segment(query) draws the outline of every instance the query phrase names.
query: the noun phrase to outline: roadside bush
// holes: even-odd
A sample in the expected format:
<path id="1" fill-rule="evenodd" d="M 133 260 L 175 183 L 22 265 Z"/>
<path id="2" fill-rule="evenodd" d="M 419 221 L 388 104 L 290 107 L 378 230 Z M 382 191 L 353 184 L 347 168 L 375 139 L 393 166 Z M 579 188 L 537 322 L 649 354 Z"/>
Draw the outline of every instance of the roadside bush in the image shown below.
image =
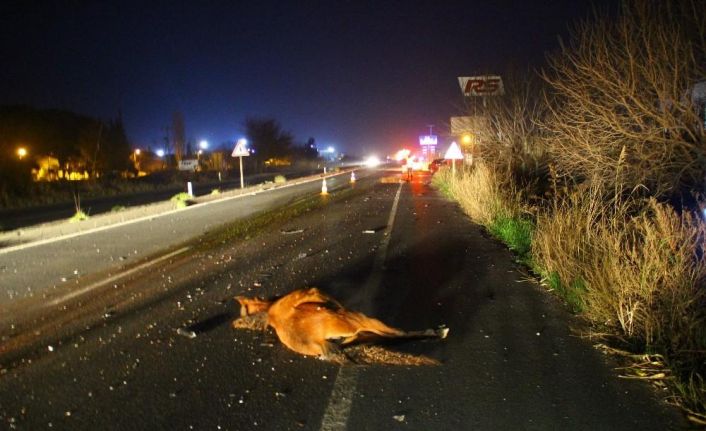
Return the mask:
<path id="1" fill-rule="evenodd" d="M 576 26 L 568 44 L 562 46 L 560 51 L 549 57 L 549 70 L 542 75 L 550 86 L 549 115 L 543 122 L 549 151 L 560 172 L 575 178 L 585 178 L 604 184 L 604 190 L 611 192 L 618 186 L 630 190 L 644 185 L 650 196 L 666 196 L 684 187 L 700 187 L 706 174 L 706 137 L 694 85 L 706 77 L 706 7 L 698 0 L 650 1 L 627 0 L 622 3 L 618 18 L 599 15 Z"/>
<path id="2" fill-rule="evenodd" d="M 184 192 L 182 192 L 173 196 L 170 200 L 175 204 L 176 208 L 183 208 L 187 206 L 188 206 L 188 202 L 191 197 L 188 193 Z"/>
<path id="3" fill-rule="evenodd" d="M 69 220 L 71 223 L 83 221 L 88 219 L 89 217 L 85 212 L 81 210 L 77 210 L 75 213 Z"/>

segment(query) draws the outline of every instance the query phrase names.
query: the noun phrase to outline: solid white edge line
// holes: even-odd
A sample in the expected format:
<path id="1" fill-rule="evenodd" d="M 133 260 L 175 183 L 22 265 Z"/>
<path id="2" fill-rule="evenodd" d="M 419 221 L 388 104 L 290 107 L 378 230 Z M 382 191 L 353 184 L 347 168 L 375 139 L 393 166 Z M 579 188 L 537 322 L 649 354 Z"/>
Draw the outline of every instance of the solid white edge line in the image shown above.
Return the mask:
<path id="1" fill-rule="evenodd" d="M 204 207 L 213 204 L 220 203 L 256 194 L 268 192 L 320 180 L 324 177 L 320 177 L 294 183 L 282 185 L 274 188 L 263 190 L 254 190 L 250 192 L 244 192 L 238 195 L 201 203 L 183 208 L 176 209 L 156 214 L 144 216 L 133 219 L 115 223 L 69 234 L 59 236 L 30 242 L 2 248 L 0 248 L 0 254 L 4 254 L 28 248 L 60 241 L 127 225 L 161 217 L 175 213 Z M 329 178 L 346 174 L 347 172 L 326 175 L 325 178 Z"/>
<path id="2" fill-rule="evenodd" d="M 358 368 L 350 366 L 341 365 L 338 370 L 328 404 L 322 418 L 321 431 L 340 431 L 345 430 L 350 413 L 357 383 Z M 394 199 L 381 247 L 375 257 L 372 271 L 366 282 L 366 289 L 375 287 L 379 284 L 382 277 L 382 269 L 386 256 L 403 183 L 400 183 Z"/>
<path id="3" fill-rule="evenodd" d="M 85 287 L 69 293 L 61 297 L 55 299 L 47 303 L 45 307 L 58 305 L 66 301 L 81 295 L 101 286 L 112 282 L 158 263 L 189 250 L 191 247 L 184 247 L 160 257 L 147 262 L 145 262 L 135 267 L 112 276 L 108 278 L 94 283 Z"/>

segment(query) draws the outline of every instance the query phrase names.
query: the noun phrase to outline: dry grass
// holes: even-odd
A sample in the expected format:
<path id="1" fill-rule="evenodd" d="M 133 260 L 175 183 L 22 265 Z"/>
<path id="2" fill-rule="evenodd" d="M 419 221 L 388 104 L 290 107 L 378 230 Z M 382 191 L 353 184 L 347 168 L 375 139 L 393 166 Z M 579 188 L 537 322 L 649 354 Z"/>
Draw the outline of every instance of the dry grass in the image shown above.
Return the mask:
<path id="1" fill-rule="evenodd" d="M 641 209 L 637 205 L 618 202 L 606 203 L 601 199 L 599 190 L 593 189 L 587 193 L 576 193 L 556 206 L 555 210 L 539 215 L 533 245 L 533 256 L 536 263 L 548 273 L 556 272 L 564 285 L 577 280 L 583 280 L 584 291 L 582 295 L 584 315 L 594 322 L 617 329 L 624 336 L 642 341 L 647 346 L 663 346 L 674 352 L 684 349 L 706 348 L 699 337 L 705 323 L 703 282 L 706 276 L 706 265 L 701 248 L 701 242 L 706 232 L 706 226 L 687 212 L 680 215 L 667 205 L 649 199 Z"/>
<path id="2" fill-rule="evenodd" d="M 665 373 L 676 376 L 671 385 L 676 400 L 694 416 L 706 411 L 706 391 L 701 378 L 706 370 L 706 299 L 704 288 L 706 277 L 706 261 L 703 248 L 706 231 L 706 224 L 687 211 L 679 215 L 671 206 L 650 199 L 604 202 L 604 191 L 595 188 L 575 193 L 556 203 L 552 210 L 539 215 L 533 243 L 533 259 L 544 275 L 556 274 L 560 280 L 550 283 L 570 302 L 578 303 L 583 316 L 612 336 L 628 344 L 633 351 L 658 353 L 664 356 Z"/>
<path id="3" fill-rule="evenodd" d="M 679 216 L 671 207 L 650 200 L 646 209 L 640 215 L 630 218 L 622 227 L 615 217 L 609 222 L 598 223 L 596 227 L 596 242 L 591 259 L 586 262 L 589 270 L 585 275 L 589 288 L 586 299 L 592 320 L 616 323 L 627 336 L 643 338 L 647 345 L 662 344 L 674 352 L 684 348 L 691 349 L 695 347 L 694 331 L 703 326 L 704 316 L 701 307 L 704 303 L 704 293 L 701 285 L 706 274 L 706 266 L 700 250 L 700 241 L 704 236 L 704 223 L 696 223 L 688 212 Z"/>
<path id="4" fill-rule="evenodd" d="M 583 299 L 580 291 L 575 291 L 583 287 L 589 259 L 593 252 L 592 248 L 595 241 L 594 228 L 601 217 L 605 216 L 600 191 L 593 189 L 586 193 L 578 192 L 559 200 L 555 200 L 552 208 L 537 215 L 532 247 L 532 255 L 536 271 L 541 274 L 546 282 L 570 302 L 575 311 L 583 310 Z M 574 285 L 578 289 L 571 289 Z"/>
<path id="5" fill-rule="evenodd" d="M 476 222 L 485 226 L 490 226 L 494 220 L 501 218 L 512 218 L 519 217 L 523 212 L 522 200 L 513 182 L 509 181 L 507 176 L 502 176 L 496 171 L 481 162 L 476 162 L 472 169 L 461 169 L 454 177 L 449 169 L 442 169 L 435 176 L 434 180 L 435 184 L 444 190 L 453 198 L 457 200 L 465 212 Z"/>

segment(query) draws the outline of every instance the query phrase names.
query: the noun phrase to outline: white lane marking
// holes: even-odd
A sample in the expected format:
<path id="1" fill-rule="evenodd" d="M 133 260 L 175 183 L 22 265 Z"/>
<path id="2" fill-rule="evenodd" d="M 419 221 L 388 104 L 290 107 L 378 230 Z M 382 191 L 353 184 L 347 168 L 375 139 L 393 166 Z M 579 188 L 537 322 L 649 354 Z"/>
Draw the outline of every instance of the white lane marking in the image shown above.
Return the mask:
<path id="1" fill-rule="evenodd" d="M 101 286 L 112 282 L 163 261 L 186 251 L 190 249 L 190 247 L 184 247 L 155 259 L 144 263 L 123 272 L 114 275 L 106 279 L 99 281 L 55 299 L 47 303 L 45 306 L 54 306 L 81 295 Z"/>
<path id="2" fill-rule="evenodd" d="M 60 241 L 127 225 L 147 220 L 155 219 L 175 213 L 179 212 L 192 210 L 213 204 L 220 203 L 249 196 L 256 194 L 263 193 L 321 180 L 321 176 L 312 179 L 295 182 L 278 186 L 274 188 L 263 190 L 254 190 L 249 192 L 245 192 L 238 195 L 205 202 L 194 205 L 168 211 L 127 220 L 68 234 L 58 236 L 16 245 L 0 248 L 0 254 L 4 254 L 28 248 Z M 326 175 L 327 178 L 343 175 L 348 172 L 333 174 Z"/>
<path id="3" fill-rule="evenodd" d="M 330 398 L 322 419 L 321 431 L 338 431 L 345 430 L 350 413 L 357 383 L 358 368 L 351 366 L 340 366 L 334 384 Z M 369 292 L 373 289 L 378 287 L 382 278 L 382 270 L 385 260 L 394 222 L 403 183 L 400 183 L 394 199 L 381 246 L 375 257 L 372 271 L 364 286 L 365 292 Z"/>

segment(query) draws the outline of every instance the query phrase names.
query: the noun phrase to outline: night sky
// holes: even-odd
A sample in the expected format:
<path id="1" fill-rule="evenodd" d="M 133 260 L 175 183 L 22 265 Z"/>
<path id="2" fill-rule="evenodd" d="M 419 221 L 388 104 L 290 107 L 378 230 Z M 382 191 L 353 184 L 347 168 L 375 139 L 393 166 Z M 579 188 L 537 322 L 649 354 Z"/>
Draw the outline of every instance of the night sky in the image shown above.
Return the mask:
<path id="1" fill-rule="evenodd" d="M 350 153 L 376 152 L 382 155 L 404 145 L 416 145 L 418 135 L 428 131 L 427 124 L 435 124 L 442 134 L 450 116 L 462 114 L 463 99 L 456 77 L 501 72 L 509 65 L 541 67 L 546 52 L 557 48 L 557 35 L 566 35 L 568 24 L 589 15 L 593 3 L 588 0 L 572 1 L 292 1 L 92 2 L 88 1 L 42 2 L 5 0 L 0 6 L 0 104 L 23 104 L 41 108 L 65 109 L 105 119 L 115 118 L 120 111 L 133 146 L 159 148 L 174 111 L 183 112 L 189 140 L 207 139 L 213 146 L 242 136 L 245 117 L 273 117 L 301 143 L 314 136 L 320 148 L 329 145 Z M 615 2 L 599 0 L 598 8 Z"/>

